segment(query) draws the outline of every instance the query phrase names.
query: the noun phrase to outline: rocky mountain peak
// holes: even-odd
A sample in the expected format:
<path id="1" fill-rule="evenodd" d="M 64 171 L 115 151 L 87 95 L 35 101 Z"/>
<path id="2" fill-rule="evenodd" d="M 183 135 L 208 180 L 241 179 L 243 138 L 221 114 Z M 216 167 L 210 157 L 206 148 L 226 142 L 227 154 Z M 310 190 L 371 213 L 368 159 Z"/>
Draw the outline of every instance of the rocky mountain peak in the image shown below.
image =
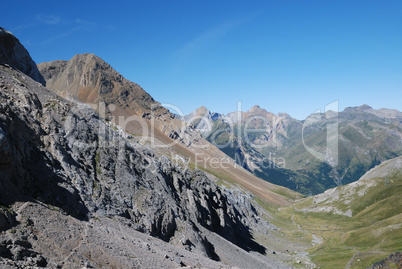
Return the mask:
<path id="1" fill-rule="evenodd" d="M 77 54 L 68 61 L 55 61 L 42 63 L 38 64 L 38 68 L 43 75 L 46 81 L 47 87 L 51 90 L 64 97 L 71 95 L 77 97 L 85 103 L 96 104 L 102 101 L 108 104 L 114 104 L 130 109 L 140 115 L 143 113 L 148 112 L 153 108 L 157 107 L 162 113 L 167 111 L 137 84 L 126 79 L 101 58 L 91 53 Z"/>
<path id="2" fill-rule="evenodd" d="M 1 27 L 0 28 L 0 64 L 7 64 L 16 69 L 24 73 L 43 85 L 45 85 L 45 81 L 43 77 L 40 73 L 35 63 L 28 52 L 16 37 L 12 33 Z"/>
<path id="3" fill-rule="evenodd" d="M 372 107 L 366 104 L 364 104 L 358 107 L 358 108 L 363 111 L 365 110 L 372 109 Z"/>
<path id="4" fill-rule="evenodd" d="M 276 116 L 287 120 L 291 120 L 293 119 L 289 114 L 281 112 L 278 112 Z"/>
<path id="5" fill-rule="evenodd" d="M 210 113 L 210 111 L 204 106 L 202 106 L 200 107 L 195 110 L 194 109 L 194 114 L 197 115 L 205 115 Z"/>
<path id="6" fill-rule="evenodd" d="M 373 108 L 366 104 L 364 104 L 360 106 L 349 107 L 345 108 L 345 110 L 343 111 L 350 112 L 365 112 L 373 110 Z"/>
<path id="7" fill-rule="evenodd" d="M 263 108 L 262 109 L 259 105 L 255 105 L 246 112 L 248 113 L 254 114 L 258 114 L 261 115 L 266 114 L 268 113 L 273 115 L 273 114 L 269 112 Z"/>
<path id="8" fill-rule="evenodd" d="M 259 105 L 254 105 L 253 107 L 248 110 L 248 112 L 255 112 L 261 109 Z"/>

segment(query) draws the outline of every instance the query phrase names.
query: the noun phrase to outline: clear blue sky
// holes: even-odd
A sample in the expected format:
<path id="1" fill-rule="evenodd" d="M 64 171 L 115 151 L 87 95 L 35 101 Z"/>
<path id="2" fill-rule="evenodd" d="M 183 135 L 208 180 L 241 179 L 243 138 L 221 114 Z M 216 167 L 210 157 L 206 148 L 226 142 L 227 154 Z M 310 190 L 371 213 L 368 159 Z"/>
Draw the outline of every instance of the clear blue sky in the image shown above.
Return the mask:
<path id="1" fill-rule="evenodd" d="M 3 1 L 0 25 L 14 33 L 27 48 L 37 63 L 59 59 L 67 60 L 79 53 L 93 52 L 109 63 L 125 77 L 139 84 L 158 101 L 175 105 L 187 113 L 202 105 L 213 111 L 227 113 L 236 110 L 238 101 L 242 102 L 243 111 L 257 104 L 273 113 L 286 112 L 299 120 L 338 99 L 341 108 L 366 104 L 375 108 L 386 107 L 402 110 L 402 0 L 357 1 L 303 0 L 248 1 L 224 0 L 203 1 L 199 0 L 141 1 L 54 1 Z"/>

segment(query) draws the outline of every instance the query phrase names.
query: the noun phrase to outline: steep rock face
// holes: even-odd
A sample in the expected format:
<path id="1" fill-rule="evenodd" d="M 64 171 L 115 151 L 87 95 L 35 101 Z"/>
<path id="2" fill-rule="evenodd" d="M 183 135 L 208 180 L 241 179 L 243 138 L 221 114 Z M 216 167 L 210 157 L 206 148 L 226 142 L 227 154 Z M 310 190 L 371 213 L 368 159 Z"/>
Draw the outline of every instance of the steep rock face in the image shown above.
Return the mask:
<path id="1" fill-rule="evenodd" d="M 76 104 L 66 101 L 10 68 L 1 65 L 0 121 L 1 135 L 1 151 L 5 153 L 2 158 L 0 173 L 1 183 L 0 189 L 3 194 L 0 203 L 7 206 L 17 201 L 36 200 L 60 208 L 64 213 L 82 220 L 97 216 L 115 216 L 130 224 L 138 230 L 169 241 L 182 243 L 189 248 L 217 259 L 214 248 L 196 227 L 203 227 L 222 236 L 245 249 L 253 249 L 264 253 L 264 248 L 253 241 L 250 228 L 257 224 L 258 210 L 251 204 L 232 202 L 245 200 L 241 196 L 222 190 L 203 173 L 187 170 L 170 162 L 166 157 L 158 156 L 150 149 L 137 143 L 135 139 L 122 132 L 115 131 L 89 107 L 80 103 Z"/>
<path id="2" fill-rule="evenodd" d="M 21 71 L 43 85 L 45 85 L 45 81 L 43 77 L 40 73 L 35 63 L 30 56 L 28 52 L 14 35 L 8 31 L 0 27 L 0 64 L 8 64 L 14 68 Z"/>
<path id="3" fill-rule="evenodd" d="M 249 190 L 260 195 L 265 200 L 276 203 L 287 204 L 287 199 L 270 190 L 279 188 L 267 182 L 263 182 L 248 171 L 240 167 L 223 152 L 209 142 L 191 125 L 180 120 L 154 100 L 138 85 L 124 78 L 108 64 L 98 57 L 92 54 L 75 55 L 70 61 L 56 61 L 38 64 L 38 67 L 46 79 L 48 89 L 63 97 L 74 100 L 78 99 L 86 103 L 98 111 L 102 117 L 121 127 L 126 132 L 148 141 L 157 148 L 170 148 L 172 153 L 181 155 L 190 163 L 217 174 L 224 174 Z M 215 161 L 223 163 L 229 168 L 217 167 Z M 220 117 L 212 113 L 210 118 Z M 205 109 L 200 109 L 200 113 L 205 112 Z"/>

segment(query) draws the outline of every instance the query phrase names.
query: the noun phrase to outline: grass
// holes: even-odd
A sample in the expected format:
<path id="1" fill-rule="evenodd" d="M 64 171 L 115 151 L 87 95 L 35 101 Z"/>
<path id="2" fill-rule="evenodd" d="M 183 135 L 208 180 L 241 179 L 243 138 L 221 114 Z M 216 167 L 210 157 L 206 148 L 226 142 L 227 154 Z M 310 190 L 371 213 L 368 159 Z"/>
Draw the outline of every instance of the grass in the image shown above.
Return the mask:
<path id="1" fill-rule="evenodd" d="M 279 186 L 277 188 L 270 190 L 273 192 L 289 199 L 290 200 L 295 201 L 293 200 L 299 199 L 303 197 L 303 195 L 294 191 L 291 191 L 290 189 Z"/>
<path id="2" fill-rule="evenodd" d="M 351 268 L 365 268 L 378 261 L 383 259 L 393 252 L 402 251 L 402 176 L 400 172 L 389 178 L 390 184 L 384 184 L 383 178 L 370 179 L 376 181 L 377 185 L 368 189 L 366 194 L 360 197 L 355 193 L 351 198 L 350 207 L 353 213 L 352 217 L 343 216 L 328 212 L 303 212 L 299 209 L 314 206 L 312 198 L 301 199 L 295 206 L 285 208 L 280 211 L 285 220 L 292 216 L 296 223 L 309 233 L 313 233 L 324 239 L 323 243 L 308 250 L 314 263 L 322 268 L 344 268 L 353 256 Z M 328 205 L 344 210 L 350 206 L 342 203 L 342 194 L 341 199 Z M 346 187 L 338 187 L 341 194 L 347 192 Z"/>
<path id="3" fill-rule="evenodd" d="M 95 163 L 97 176 L 98 177 L 102 175 L 102 171 L 100 165 L 100 149 L 98 149 L 96 153 L 95 159 Z"/>

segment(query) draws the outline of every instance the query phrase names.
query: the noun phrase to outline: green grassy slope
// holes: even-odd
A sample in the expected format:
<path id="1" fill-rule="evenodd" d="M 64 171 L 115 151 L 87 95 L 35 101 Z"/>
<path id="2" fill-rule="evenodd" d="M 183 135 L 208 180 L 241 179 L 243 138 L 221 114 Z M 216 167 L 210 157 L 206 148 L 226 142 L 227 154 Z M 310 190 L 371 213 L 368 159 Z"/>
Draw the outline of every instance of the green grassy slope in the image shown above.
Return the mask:
<path id="1" fill-rule="evenodd" d="M 383 163 L 370 171 L 358 181 L 351 184 L 335 188 L 319 195 L 301 200 L 293 206 L 282 210 L 283 216 L 292 218 L 305 231 L 323 240 L 321 244 L 309 249 L 313 261 L 322 268 L 364 268 L 386 257 L 393 252 L 402 251 L 402 156 Z M 343 215 L 349 212 L 351 216 Z"/>

